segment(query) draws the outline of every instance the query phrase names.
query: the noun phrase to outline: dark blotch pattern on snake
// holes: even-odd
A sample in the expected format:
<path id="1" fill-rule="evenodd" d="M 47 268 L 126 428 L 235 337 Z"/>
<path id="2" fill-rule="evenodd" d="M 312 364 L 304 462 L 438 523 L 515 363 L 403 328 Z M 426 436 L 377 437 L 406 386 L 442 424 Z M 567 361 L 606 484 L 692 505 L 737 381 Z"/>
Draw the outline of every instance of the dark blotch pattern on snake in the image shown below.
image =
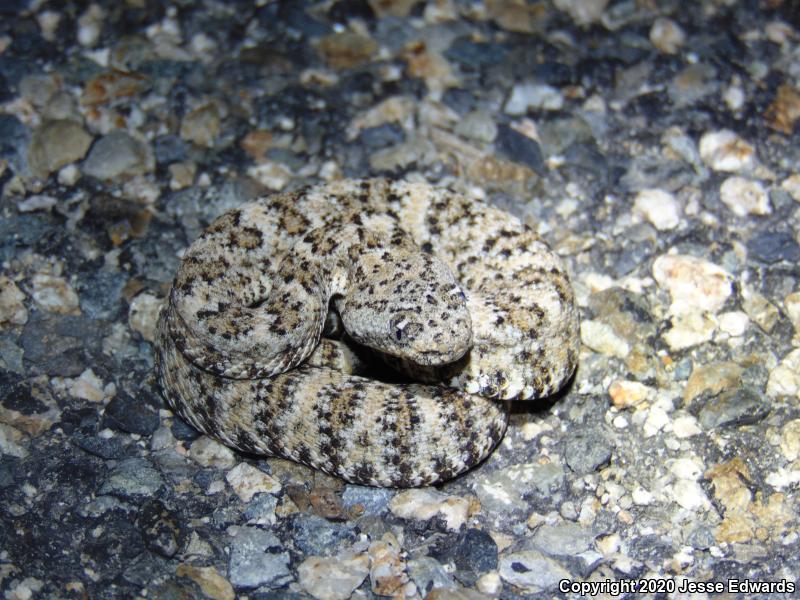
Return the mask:
<path id="1" fill-rule="evenodd" d="M 575 370 L 579 346 L 578 317 L 570 285 L 560 259 L 526 226 L 509 213 L 454 192 L 419 183 L 347 180 L 252 201 L 222 215 L 187 249 L 158 323 L 155 367 L 169 406 L 196 428 L 240 451 L 285 457 L 360 484 L 402 487 L 425 485 L 447 480 L 483 460 L 503 437 L 508 418 L 504 400 L 539 398 L 556 392 Z M 362 364 L 346 344 L 321 337 L 329 310 L 338 315 L 349 339 L 375 350 L 418 383 L 389 383 L 361 377 Z"/>

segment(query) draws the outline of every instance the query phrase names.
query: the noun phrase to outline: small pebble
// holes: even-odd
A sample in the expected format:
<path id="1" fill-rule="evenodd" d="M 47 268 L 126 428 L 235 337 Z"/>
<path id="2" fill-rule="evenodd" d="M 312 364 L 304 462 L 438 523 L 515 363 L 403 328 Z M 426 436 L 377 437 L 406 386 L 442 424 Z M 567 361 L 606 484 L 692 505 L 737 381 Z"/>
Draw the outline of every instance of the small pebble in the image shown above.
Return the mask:
<path id="1" fill-rule="evenodd" d="M 205 595 L 213 600 L 235 600 L 235 593 L 231 585 L 219 572 L 214 566 L 202 567 L 182 563 L 177 566 L 175 573 L 176 577 L 187 577 L 196 583 Z"/>
<path id="2" fill-rule="evenodd" d="M 194 441 L 191 445 L 189 451 L 189 455 L 192 459 L 203 467 L 224 468 L 229 468 L 234 466 L 237 461 L 232 450 L 207 436 L 202 436 Z"/>
<path id="3" fill-rule="evenodd" d="M 73 380 L 70 392 L 73 397 L 97 403 L 102 402 L 105 396 L 105 385 L 101 379 L 93 372 L 91 368 L 87 368 L 77 379 Z"/>
<path id="4" fill-rule="evenodd" d="M 653 276 L 660 287 L 664 288 L 670 293 L 672 304 L 670 309 L 672 313 L 690 312 L 695 309 L 712 312 L 717 312 L 725 303 L 732 292 L 732 276 L 720 267 L 704 259 L 686 255 L 667 254 L 659 257 L 653 263 Z"/>
<path id="5" fill-rule="evenodd" d="M 670 472 L 676 477 L 680 479 L 686 479 L 694 481 L 699 480 L 705 470 L 705 466 L 701 463 L 699 458 L 695 457 L 682 457 L 673 460 L 669 466 Z"/>
<path id="6" fill-rule="evenodd" d="M 785 458 L 789 461 L 794 461 L 800 458 L 800 419 L 795 419 L 785 424 L 782 429 L 780 443 L 781 450 Z"/>
<path id="7" fill-rule="evenodd" d="M 769 414 L 770 406 L 763 398 L 763 394 L 755 392 L 752 388 L 744 386 L 737 389 L 726 392 L 710 399 L 702 407 L 698 416 L 698 420 L 701 426 L 707 430 L 724 427 L 732 427 L 753 424 L 763 419 Z"/>
<path id="8" fill-rule="evenodd" d="M 454 132 L 463 137 L 481 142 L 488 143 L 493 142 L 497 135 L 497 126 L 489 114 L 484 111 L 472 111 L 459 121 Z"/>
<path id="9" fill-rule="evenodd" d="M 741 311 L 729 311 L 731 312 L 720 313 L 717 318 L 720 331 L 725 333 L 732 337 L 739 337 L 745 334 L 750 321 L 748 315 Z"/>
<path id="10" fill-rule="evenodd" d="M 669 18 L 659 17 L 654 22 L 649 33 L 649 37 L 654 46 L 660 51 L 666 54 L 675 54 L 684 45 L 686 37 L 685 32 L 676 22 Z"/>
<path id="11" fill-rule="evenodd" d="M 28 319 L 28 312 L 25 305 L 26 297 L 24 293 L 19 289 L 13 280 L 6 276 L 0 276 L 0 330 L 9 325 L 24 325 Z"/>
<path id="12" fill-rule="evenodd" d="M 553 4 L 558 9 L 567 13 L 573 20 L 576 26 L 584 27 L 600 21 L 610 0 L 554 0 Z"/>
<path id="13" fill-rule="evenodd" d="M 767 191 L 760 182 L 738 176 L 733 176 L 725 180 L 720 188 L 720 199 L 736 215 L 742 217 L 749 215 L 766 215 L 771 213 L 772 209 Z"/>
<path id="14" fill-rule="evenodd" d="M 740 111 L 744 106 L 746 99 L 746 95 L 739 78 L 735 76 L 727 87 L 723 90 L 722 99 L 731 111 L 736 112 Z"/>
<path id="15" fill-rule="evenodd" d="M 675 417 L 672 424 L 672 431 L 675 436 L 681 439 L 689 438 L 702 432 L 694 416 L 688 415 Z"/>
<path id="16" fill-rule="evenodd" d="M 189 112 L 183 119 L 180 129 L 180 135 L 182 139 L 193 143 L 199 146 L 210 148 L 214 147 L 216 139 L 220 133 L 221 127 L 221 115 L 217 104 L 210 103 L 199 107 Z"/>
<path id="17" fill-rule="evenodd" d="M 644 437 L 652 437 L 661 431 L 666 425 L 670 423 L 670 419 L 667 413 L 661 408 L 657 406 L 653 406 L 648 410 L 647 417 L 643 424 Z"/>
<path id="18" fill-rule="evenodd" d="M 100 36 L 102 30 L 103 22 L 106 16 L 105 10 L 97 4 L 91 4 L 83 14 L 78 19 L 77 41 L 83 46 L 88 47 L 93 47 L 97 42 Z"/>
<path id="19" fill-rule="evenodd" d="M 141 293 L 132 299 L 129 310 L 128 321 L 131 328 L 140 334 L 147 341 L 152 343 L 155 339 L 155 333 L 158 316 L 163 302 L 163 300 L 148 293 Z"/>
<path id="20" fill-rule="evenodd" d="M 597 548 L 603 555 L 608 556 L 616 553 L 620 550 L 621 540 L 619 533 L 611 533 L 613 534 L 599 536 L 595 541 L 595 544 Z"/>
<path id="21" fill-rule="evenodd" d="M 272 477 L 246 462 L 242 462 L 227 473 L 225 478 L 228 483 L 244 503 L 248 503 L 256 493 L 261 493 L 277 494 L 281 488 L 281 484 Z"/>
<path id="22" fill-rule="evenodd" d="M 292 177 L 291 170 L 283 164 L 272 161 L 262 163 L 252 166 L 247 169 L 247 174 L 254 179 L 270 190 L 276 192 L 281 190 L 288 184 Z"/>
<path id="23" fill-rule="evenodd" d="M 695 481 L 684 479 L 679 479 L 667 489 L 671 492 L 671 498 L 683 508 L 689 511 L 707 510 L 711 507 L 711 503 L 699 483 Z"/>
<path id="24" fill-rule="evenodd" d="M 92 136 L 87 133 L 80 124 L 70 120 L 56 120 L 43 122 L 34 133 L 30 145 L 28 158 L 32 172 L 38 177 L 44 179 L 50 174 L 69 164 L 82 159 L 86 154 L 92 142 Z"/>
<path id="25" fill-rule="evenodd" d="M 653 502 L 654 498 L 653 494 L 641 487 L 637 487 L 632 493 L 632 499 L 635 505 L 644 506 L 650 505 Z"/>
<path id="26" fill-rule="evenodd" d="M 305 591 L 318 600 L 347 600 L 361 584 L 369 573 L 369 559 L 365 553 L 357 554 L 346 553 L 340 556 L 328 558 L 313 556 L 306 558 L 297 568 L 298 582 Z"/>
<path id="27" fill-rule="evenodd" d="M 765 116 L 768 125 L 773 129 L 788 136 L 792 135 L 795 129 L 797 122 L 800 121 L 800 88 L 787 84 L 783 84 L 778 87 L 777 93 L 775 98 L 766 111 Z"/>
<path id="28" fill-rule="evenodd" d="M 27 438 L 24 433 L 10 425 L 0 422 L 0 451 L 5 455 L 21 458 L 27 457 L 29 453 L 24 443 Z"/>
<path id="29" fill-rule="evenodd" d="M 671 318 L 671 327 L 662 334 L 664 340 L 671 350 L 678 351 L 702 344 L 713 339 L 716 328 L 716 322 L 708 315 L 696 311 L 694 312 L 683 312 Z"/>
<path id="30" fill-rule="evenodd" d="M 675 228 L 680 224 L 681 216 L 681 211 L 679 203 L 672 194 L 660 189 L 649 189 L 643 190 L 638 193 L 634 202 L 634 212 L 642 216 L 660 231 L 670 230 Z"/>
<path id="31" fill-rule="evenodd" d="M 707 132 L 701 138 L 699 144 L 700 155 L 705 164 L 717 171 L 744 173 L 751 170 L 755 167 L 756 159 L 754 148 L 732 131 L 724 129 L 717 131 Z"/>
<path id="32" fill-rule="evenodd" d="M 189 187 L 194 183 L 197 171 L 197 165 L 192 162 L 178 162 L 169 165 L 168 169 L 171 177 L 170 182 L 170 189 L 175 190 L 181 190 Z"/>
<path id="33" fill-rule="evenodd" d="M 262 586 L 279 588 L 293 579 L 289 566 L 291 556 L 284 550 L 280 541 L 272 532 L 249 526 L 231 526 L 226 530 L 230 536 L 230 555 L 228 573 L 230 581 L 236 589 L 253 589 Z"/>
<path id="34" fill-rule="evenodd" d="M 652 391 L 650 387 L 635 381 L 620 380 L 616 380 L 608 387 L 608 392 L 614 406 L 621 410 L 635 406 L 645 401 Z"/>
<path id="35" fill-rule="evenodd" d="M 753 258 L 762 262 L 770 264 L 782 261 L 793 263 L 800 261 L 800 247 L 793 232 L 781 229 L 780 230 L 766 229 L 755 234 L 747 243 L 747 248 Z"/>
<path id="36" fill-rule="evenodd" d="M 514 32 L 531 34 L 541 32 L 547 12 L 539 5 L 513 0 L 486 0 L 484 4 L 488 18 L 492 19 L 501 29 Z"/>
<path id="37" fill-rule="evenodd" d="M 382 19 L 389 16 L 399 18 L 404 18 L 408 16 L 411 11 L 422 0 L 366 0 L 379 19 Z"/>
<path id="38" fill-rule="evenodd" d="M 130 177 L 153 171 L 155 162 L 153 153 L 148 143 L 136 139 L 126 132 L 121 130 L 115 130 L 103 137 L 94 144 L 87 158 L 82 165 L 83 174 L 103 180 L 110 180 L 122 177 Z"/>
<path id="39" fill-rule="evenodd" d="M 67 187 L 71 187 L 75 185 L 82 175 L 78 167 L 74 164 L 69 164 L 59 170 L 57 178 L 59 183 Z"/>
<path id="40" fill-rule="evenodd" d="M 278 520 L 275 512 L 277 507 L 277 497 L 269 493 L 259 493 L 249 503 L 244 512 L 244 516 L 247 524 L 251 525 L 274 526 Z"/>
<path id="41" fill-rule="evenodd" d="M 580 323 L 581 340 L 583 344 L 595 351 L 605 355 L 623 358 L 627 357 L 630 352 L 630 345 L 625 339 L 617 335 L 613 328 L 608 324 L 592 320 L 585 320 Z"/>
<path id="42" fill-rule="evenodd" d="M 748 286 L 744 286 L 742 290 L 742 308 L 751 320 L 757 324 L 765 333 L 771 333 L 780 318 L 780 312 L 777 307 L 761 294 Z"/>
<path id="43" fill-rule="evenodd" d="M 470 504 L 467 499 L 446 495 L 434 490 L 422 488 L 404 491 L 396 494 L 389 504 L 390 511 L 397 516 L 404 519 L 414 519 L 426 521 L 438 515 L 442 516 L 448 528 L 455 531 L 465 522 L 469 514 Z"/>
<path id="44" fill-rule="evenodd" d="M 409 581 L 404 560 L 401 556 L 399 544 L 392 533 L 386 533 L 380 540 L 374 541 L 369 545 L 368 552 L 370 563 L 370 568 L 369 572 L 371 589 L 373 593 L 379 596 L 388 596 L 403 595 L 402 590 Z"/>
<path id="45" fill-rule="evenodd" d="M 417 558 L 412 558 L 407 561 L 407 567 L 409 575 L 418 589 L 423 591 L 438 588 L 451 588 L 457 586 L 452 576 L 439 561 L 430 556 L 424 556 Z"/>
<path id="46" fill-rule="evenodd" d="M 787 192 L 796 202 L 800 202 L 800 174 L 794 173 L 785 179 L 781 184 L 781 188 Z"/>
<path id="47" fill-rule="evenodd" d="M 784 299 L 784 307 L 788 316 L 792 323 L 795 330 L 795 337 L 800 337 L 800 292 L 794 292 L 787 295 Z M 0 299 L 0 306 L 2 306 L 2 302 Z M 0 288 L 3 286 L 0 282 Z M 2 318 L 0 318 L 0 322 L 2 322 Z"/>
<path id="48" fill-rule="evenodd" d="M 60 314 L 80 314 L 79 301 L 78 296 L 66 280 L 62 277 L 46 274 L 36 274 L 31 278 L 32 290 L 32 298 L 41 309 Z"/>
<path id="49" fill-rule="evenodd" d="M 800 396 L 800 349 L 795 349 L 788 353 L 774 369 L 770 372 L 766 390 L 768 395 L 772 397 L 787 396 Z"/>
<path id="50" fill-rule="evenodd" d="M 571 573 L 553 559 L 537 551 L 531 550 L 504 555 L 500 560 L 499 571 L 500 577 L 508 583 L 521 589 L 523 592 L 533 594 L 546 591 L 556 590 L 560 581 L 573 579 Z"/>
<path id="51" fill-rule="evenodd" d="M 330 66 L 339 69 L 355 68 L 369 60 L 378 51 L 378 44 L 369 37 L 349 31 L 344 31 L 326 36 L 318 40 L 316 49 L 321 58 Z"/>
<path id="52" fill-rule="evenodd" d="M 558 111 L 563 107 L 564 101 L 562 94 L 556 89 L 546 84 L 531 82 L 515 84 L 504 107 L 505 114 L 516 116 L 524 115 L 530 110 L 541 110 Z"/>
<path id="53" fill-rule="evenodd" d="M 502 590 L 502 581 L 499 572 L 495 571 L 491 571 L 481 576 L 476 582 L 476 588 L 483 593 L 495 597 L 499 595 Z"/>
<path id="54" fill-rule="evenodd" d="M 111 494 L 123 499 L 138 500 L 155 496 L 165 485 L 164 481 L 160 473 L 146 460 L 142 458 L 130 458 L 121 461 L 113 468 L 105 479 L 99 490 L 98 494 Z"/>
<path id="55" fill-rule="evenodd" d="M 31 212 L 41 210 L 48 210 L 57 205 L 58 201 L 55 197 L 47 195 L 32 195 L 17 204 L 17 209 L 21 212 Z"/>
<path id="56" fill-rule="evenodd" d="M 121 389 L 106 406 L 102 423 L 104 427 L 145 436 L 152 435 L 157 429 L 159 425 L 159 418 L 156 412 L 143 405 L 141 399 L 133 397 Z"/>
<path id="57" fill-rule="evenodd" d="M 688 406 L 697 398 L 704 397 L 713 397 L 725 391 L 737 388 L 741 385 L 742 368 L 734 362 L 728 361 L 724 362 L 715 362 L 705 365 L 695 365 L 686 385 L 683 396 L 684 404 Z"/>
<path id="58" fill-rule="evenodd" d="M 608 438 L 598 428 L 590 428 L 567 439 L 565 450 L 565 459 L 569 467 L 579 475 L 585 475 L 596 471 L 611 460 L 612 452 L 612 447 Z"/>

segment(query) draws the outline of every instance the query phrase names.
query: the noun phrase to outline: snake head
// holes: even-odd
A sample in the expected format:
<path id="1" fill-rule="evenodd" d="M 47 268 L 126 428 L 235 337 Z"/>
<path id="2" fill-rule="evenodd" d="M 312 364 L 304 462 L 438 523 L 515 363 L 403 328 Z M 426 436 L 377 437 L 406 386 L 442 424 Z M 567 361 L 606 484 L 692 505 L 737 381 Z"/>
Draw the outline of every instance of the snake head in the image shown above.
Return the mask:
<path id="1" fill-rule="evenodd" d="M 465 354 L 472 346 L 472 326 L 465 295 L 448 266 L 436 257 L 428 254 L 381 250 L 362 253 L 350 271 L 347 293 L 336 302 L 345 329 L 355 341 L 390 355 L 423 365 L 438 365 L 453 362 Z"/>

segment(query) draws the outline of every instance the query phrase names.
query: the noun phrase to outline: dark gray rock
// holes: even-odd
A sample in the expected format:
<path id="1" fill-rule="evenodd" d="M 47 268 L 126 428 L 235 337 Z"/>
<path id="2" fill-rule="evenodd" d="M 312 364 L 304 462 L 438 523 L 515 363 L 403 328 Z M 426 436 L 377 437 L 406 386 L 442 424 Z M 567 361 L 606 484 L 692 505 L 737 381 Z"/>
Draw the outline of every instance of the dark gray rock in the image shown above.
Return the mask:
<path id="1" fill-rule="evenodd" d="M 253 589 L 261 586 L 280 587 L 293 579 L 289 567 L 289 555 L 282 546 L 280 541 L 273 533 L 253 527 L 232 526 L 227 530 L 230 535 L 230 554 L 228 574 L 229 579 L 233 586 L 239 589 Z"/>
<path id="2" fill-rule="evenodd" d="M 30 129 L 17 119 L 15 116 L 7 114 L 0 114 L 0 158 L 6 159 L 11 167 L 16 173 L 23 174 L 28 174 L 28 163 L 27 152 L 32 135 Z"/>
<path id="3" fill-rule="evenodd" d="M 743 387 L 728 391 L 709 399 L 701 408 L 698 415 L 698 419 L 703 428 L 710 429 L 717 427 L 729 427 L 753 424 L 764 419 L 769 414 L 770 406 L 761 394 L 748 387 Z"/>
<path id="4" fill-rule="evenodd" d="M 454 538 L 450 537 L 441 539 L 429 549 L 429 554 L 442 563 L 452 563 L 456 569 L 455 576 L 463 585 L 472 586 L 483 573 L 496 569 L 498 562 L 498 551 L 496 543 L 487 532 L 477 529 L 468 529 Z"/>
<path id="5" fill-rule="evenodd" d="M 85 435 L 77 432 L 72 438 L 73 442 L 81 449 L 91 454 L 104 459 L 118 459 L 124 457 L 127 451 L 124 442 L 118 437 L 107 438 L 90 435 Z"/>
<path id="6" fill-rule="evenodd" d="M 452 588 L 457 586 L 456 582 L 450 574 L 446 571 L 441 563 L 432 557 L 428 556 L 414 559 L 407 561 L 408 574 L 417 587 L 424 598 L 433 588 Z"/>
<path id="7" fill-rule="evenodd" d="M 611 442 L 600 428 L 590 428 L 567 438 L 565 452 L 565 459 L 567 464 L 576 474 L 583 475 L 594 472 L 610 461 L 612 452 Z"/>
<path id="8" fill-rule="evenodd" d="M 393 490 L 353 485 L 348 485 L 342 494 L 342 499 L 343 505 L 346 510 L 350 510 L 359 505 L 363 511 L 361 514 L 365 516 L 371 516 L 384 513 L 387 509 L 388 505 L 394 494 Z"/>
<path id="9" fill-rule="evenodd" d="M 102 180 L 109 180 L 117 178 L 141 174 L 152 170 L 154 161 L 151 150 L 147 144 L 133 137 L 124 130 L 115 130 L 98 140 L 92 147 L 82 166 L 82 171 L 87 175 Z"/>
<path id="10" fill-rule="evenodd" d="M 175 418 L 172 423 L 170 430 L 175 439 L 180 441 L 189 442 L 193 441 L 202 435 L 201 433 L 180 418 Z"/>
<path id="11" fill-rule="evenodd" d="M 188 146 L 181 138 L 175 135 L 164 135 L 156 138 L 153 143 L 155 159 L 159 166 L 165 166 L 175 162 L 182 162 L 188 159 Z"/>
<path id="12" fill-rule="evenodd" d="M 791 232 L 787 231 L 766 230 L 757 234 L 749 240 L 747 246 L 750 253 L 753 258 L 762 262 L 771 264 L 780 261 L 786 261 L 792 263 L 797 263 L 800 259 L 800 246 Z"/>
<path id="13" fill-rule="evenodd" d="M 364 129 L 359 136 L 359 140 L 368 147 L 373 148 L 378 148 L 385 147 L 397 144 L 405 140 L 405 135 L 402 129 L 396 124 L 385 124 L 380 126 Z"/>
<path id="14" fill-rule="evenodd" d="M 347 523 L 334 523 L 312 514 L 300 513 L 291 516 L 289 526 L 292 540 L 297 550 L 307 555 L 330 556 L 335 555 L 342 544 L 346 542 L 351 543 L 355 541 L 356 535 L 352 525 Z"/>
<path id="15" fill-rule="evenodd" d="M 111 494 L 120 498 L 135 501 L 142 498 L 152 496 L 164 487 L 164 482 L 159 472 L 155 470 L 147 460 L 140 458 L 130 458 L 119 463 L 108 475 L 99 490 L 99 494 Z"/>
<path id="16" fill-rule="evenodd" d="M 503 154 L 510 160 L 527 166 L 535 172 L 542 175 L 546 170 L 541 149 L 538 143 L 534 140 L 518 132 L 506 125 L 499 125 L 497 131 L 497 136 L 495 142 L 495 146 L 499 152 Z"/>
<path id="17" fill-rule="evenodd" d="M 172 568 L 170 562 L 149 552 L 143 552 L 132 561 L 123 571 L 122 576 L 124 580 L 136 586 L 145 587 L 149 586 L 154 580 L 172 573 Z"/>
<path id="18" fill-rule="evenodd" d="M 122 431 L 142 435 L 151 435 L 159 426 L 159 416 L 148 407 L 141 399 L 132 397 L 123 391 L 119 391 L 106 407 L 103 420 L 103 426 Z"/>
<path id="19" fill-rule="evenodd" d="M 95 319 L 110 320 L 121 317 L 123 312 L 127 315 L 127 307 L 123 300 L 123 290 L 128 278 L 125 274 L 107 271 L 97 271 L 93 270 L 80 278 L 77 290 L 79 295 L 81 312 L 90 318 Z"/>
<path id="20" fill-rule="evenodd" d="M 0 368 L 20 375 L 24 374 L 23 357 L 23 351 L 17 343 L 17 336 L 0 334 Z"/>
<path id="21" fill-rule="evenodd" d="M 508 54 L 509 48 L 501 44 L 483 42 L 479 42 L 469 37 L 460 37 L 451 44 L 445 55 L 449 59 L 462 64 L 464 68 L 469 69 L 500 63 Z"/>
<path id="22" fill-rule="evenodd" d="M 572 579 L 572 574 L 556 561 L 534 550 L 505 554 L 500 562 L 499 569 L 500 575 L 503 580 L 528 592 L 533 593 L 557 589 L 559 582 L 564 579 Z"/>
<path id="23" fill-rule="evenodd" d="M 180 533 L 177 517 L 159 500 L 150 500 L 140 508 L 136 521 L 137 526 L 148 549 L 166 558 L 171 558 L 177 552 Z"/>
<path id="24" fill-rule="evenodd" d="M 544 553 L 555 557 L 576 555 L 587 550 L 592 543 L 594 537 L 591 531 L 575 523 L 565 522 L 553 525 L 544 524 L 537 528 L 532 538 L 532 547 Z"/>
<path id="25" fill-rule="evenodd" d="M 97 328 L 93 321 L 80 317 L 64 316 L 45 314 L 33 314 L 23 329 L 20 340 L 24 353 L 24 363 L 33 364 L 39 370 L 50 376 L 75 377 L 79 375 L 85 370 L 88 361 L 84 352 L 84 345 L 87 340 L 87 333 L 92 334 Z"/>
<path id="26" fill-rule="evenodd" d="M 277 499 L 274 495 L 265 493 L 259 493 L 252 498 L 248 504 L 244 512 L 244 516 L 248 524 L 262 525 L 275 524 L 276 520 L 275 510 L 277 506 Z"/>
<path id="27" fill-rule="evenodd" d="M 442 563 L 452 562 L 458 570 L 471 572 L 479 574 L 496 569 L 498 561 L 498 550 L 494 539 L 485 531 L 473 528 L 463 532 L 454 539 L 450 537 L 441 540 L 433 545 L 428 553 Z"/>

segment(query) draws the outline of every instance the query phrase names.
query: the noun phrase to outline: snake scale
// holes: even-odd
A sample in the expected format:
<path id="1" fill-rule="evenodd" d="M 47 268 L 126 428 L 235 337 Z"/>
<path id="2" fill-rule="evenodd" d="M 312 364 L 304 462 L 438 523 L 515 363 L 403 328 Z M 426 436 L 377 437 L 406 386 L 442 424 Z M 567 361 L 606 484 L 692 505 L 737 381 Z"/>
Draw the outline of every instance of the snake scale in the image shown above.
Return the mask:
<path id="1" fill-rule="evenodd" d="M 559 259 L 532 230 L 507 212 L 450 190 L 423 184 L 375 179 L 339 181 L 253 200 L 220 216 L 185 252 L 157 326 L 156 373 L 169 406 L 195 428 L 242 452 L 288 458 L 362 485 L 401 487 L 427 485 L 450 479 L 484 459 L 502 438 L 509 418 L 505 400 L 537 398 L 555 393 L 574 372 L 578 354 L 578 317 L 569 280 Z M 407 377 L 397 382 L 364 377 L 364 363 L 353 347 L 369 347 Z M 327 323 L 338 320 L 346 333 L 346 342 L 322 337 Z"/>

